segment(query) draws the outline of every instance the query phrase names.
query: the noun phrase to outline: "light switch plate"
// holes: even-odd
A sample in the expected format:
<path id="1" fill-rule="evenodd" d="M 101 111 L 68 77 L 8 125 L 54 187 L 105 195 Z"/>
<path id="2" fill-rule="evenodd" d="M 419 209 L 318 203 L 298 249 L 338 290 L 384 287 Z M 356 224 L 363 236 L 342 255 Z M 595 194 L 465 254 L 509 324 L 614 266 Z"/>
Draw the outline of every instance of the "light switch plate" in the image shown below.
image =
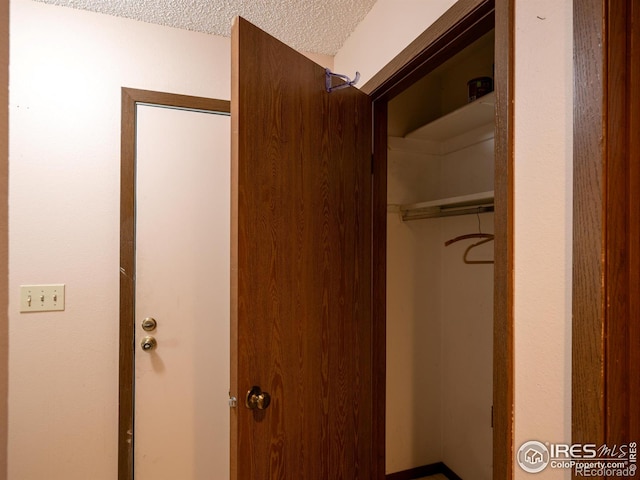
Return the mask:
<path id="1" fill-rule="evenodd" d="M 21 294 L 20 301 L 20 312 L 26 312 L 61 311 L 65 308 L 65 284 L 53 284 L 51 285 L 21 285 L 20 290 Z"/>

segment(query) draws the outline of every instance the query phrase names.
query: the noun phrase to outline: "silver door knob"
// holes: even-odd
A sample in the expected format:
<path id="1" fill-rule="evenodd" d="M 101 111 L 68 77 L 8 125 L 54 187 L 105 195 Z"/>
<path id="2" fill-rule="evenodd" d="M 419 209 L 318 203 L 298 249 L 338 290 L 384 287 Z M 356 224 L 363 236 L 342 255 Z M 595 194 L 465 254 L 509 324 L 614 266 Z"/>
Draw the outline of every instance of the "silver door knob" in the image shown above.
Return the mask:
<path id="1" fill-rule="evenodd" d="M 154 350 L 157 346 L 157 342 L 155 338 L 152 336 L 146 336 L 142 339 L 141 344 L 141 348 L 145 351 L 150 351 Z"/>
<path id="2" fill-rule="evenodd" d="M 248 392 L 246 398 L 245 404 L 248 409 L 255 409 L 262 410 L 267 409 L 269 405 L 271 400 L 270 394 L 266 392 L 263 392 L 259 386 L 253 386 Z"/>

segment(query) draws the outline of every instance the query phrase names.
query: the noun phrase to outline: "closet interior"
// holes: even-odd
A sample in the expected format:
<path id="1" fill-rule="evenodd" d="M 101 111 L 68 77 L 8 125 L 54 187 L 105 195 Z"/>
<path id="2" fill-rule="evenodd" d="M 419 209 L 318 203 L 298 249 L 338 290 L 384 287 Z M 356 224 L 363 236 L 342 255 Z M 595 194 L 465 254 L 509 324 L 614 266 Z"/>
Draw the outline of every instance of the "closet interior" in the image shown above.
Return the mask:
<path id="1" fill-rule="evenodd" d="M 443 465 L 460 478 L 477 480 L 492 479 L 493 313 L 493 208 L 495 112 L 493 87 L 494 33 L 493 29 L 453 55 L 388 103 L 387 243 L 387 358 L 386 399 L 386 470 L 388 474 L 413 470 L 427 465 Z"/>

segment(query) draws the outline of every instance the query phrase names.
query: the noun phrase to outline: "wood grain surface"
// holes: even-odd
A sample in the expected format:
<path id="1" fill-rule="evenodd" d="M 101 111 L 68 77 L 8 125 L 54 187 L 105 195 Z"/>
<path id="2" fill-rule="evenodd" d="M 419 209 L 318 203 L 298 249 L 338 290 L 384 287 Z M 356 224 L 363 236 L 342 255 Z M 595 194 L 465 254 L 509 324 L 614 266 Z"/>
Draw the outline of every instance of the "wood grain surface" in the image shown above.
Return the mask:
<path id="1" fill-rule="evenodd" d="M 495 205 L 494 222 L 494 298 L 493 379 L 494 385 L 493 412 L 493 479 L 510 480 L 514 474 L 514 319 L 513 310 L 514 286 L 514 99 L 515 0 L 496 0 L 495 13 L 495 66 L 496 116 L 495 143 L 494 200 Z"/>
<path id="2" fill-rule="evenodd" d="M 354 88 L 325 92 L 325 70 L 244 20 L 237 19 L 232 34 L 232 346 L 232 390 L 239 398 L 239 407 L 232 410 L 232 479 L 372 479 L 372 454 L 371 195 L 371 99 Z M 264 411 L 246 409 L 243 401 L 248 389 L 255 384 L 271 394 L 271 405 Z"/>
<path id="3" fill-rule="evenodd" d="M 630 344 L 628 335 L 630 298 L 629 269 L 630 240 L 627 226 L 631 209 L 629 175 L 630 160 L 629 151 L 631 138 L 629 129 L 628 114 L 630 88 L 628 70 L 629 45 L 627 39 L 629 31 L 627 27 L 629 2 L 623 1 L 608 2 L 607 51 L 608 90 L 606 94 L 607 110 L 606 139 L 604 208 L 605 224 L 605 290 L 606 300 L 605 323 L 605 440 L 619 444 L 629 441 L 628 420 L 630 412 L 628 389 L 630 376 L 629 365 Z"/>
<path id="4" fill-rule="evenodd" d="M 628 438 L 632 441 L 638 442 L 640 438 L 640 377 L 640 311 L 640 134 L 640 89 L 636 87 L 640 84 L 640 33 L 637 27 L 640 23 L 640 5 L 636 2 L 630 2 L 627 26 L 632 25 L 629 43 L 629 103 L 629 173 L 628 177 L 629 185 L 629 206 L 628 229 L 629 251 L 629 326 L 627 334 L 630 346 L 629 367 L 629 427 Z"/>
<path id="5" fill-rule="evenodd" d="M 385 99 L 374 102 L 374 130 L 373 134 L 374 152 L 372 169 L 373 177 L 373 210 L 373 229 L 372 233 L 373 249 L 373 281 L 372 285 L 373 317 L 373 383 L 374 401 L 373 408 L 374 418 L 373 431 L 374 465 L 373 479 L 385 479 L 386 451 L 386 358 L 387 284 L 387 181 L 388 164 L 387 149 L 388 103 Z"/>
<path id="6" fill-rule="evenodd" d="M 607 109 L 605 173 L 605 290 L 606 294 L 605 333 L 605 438 L 608 444 L 626 444 L 640 441 L 639 407 L 640 399 L 638 360 L 640 355 L 639 309 L 640 241 L 639 233 L 640 191 L 639 184 L 640 140 L 638 119 L 640 104 L 638 92 L 640 63 L 639 50 L 640 34 L 637 29 L 640 13 L 637 2 L 629 1 L 608 1 L 607 21 L 607 70 L 608 88 L 606 92 Z"/>
<path id="7" fill-rule="evenodd" d="M 602 193 L 603 183 L 602 159 L 604 155 L 603 121 L 604 109 L 603 99 L 604 87 L 600 80 L 604 71 L 604 54 L 600 40 L 604 32 L 602 28 L 602 0 L 575 0 L 574 5 L 574 46 L 575 50 L 574 135 L 573 286 L 572 367 L 572 441 L 576 443 L 600 443 L 604 441 L 604 427 L 601 422 L 604 412 L 604 339 L 603 335 L 604 295 L 604 274 L 602 262 L 604 247 L 602 234 L 604 226 Z"/>
<path id="8" fill-rule="evenodd" d="M 575 81 L 574 126 L 574 220 L 572 404 L 572 439 L 574 443 L 623 444 L 640 439 L 640 419 L 638 406 L 640 395 L 640 244 L 640 138 L 639 133 L 640 96 L 637 86 L 640 79 L 640 36 L 636 27 L 640 21 L 640 8 L 632 0 L 575 0 L 574 5 Z"/>

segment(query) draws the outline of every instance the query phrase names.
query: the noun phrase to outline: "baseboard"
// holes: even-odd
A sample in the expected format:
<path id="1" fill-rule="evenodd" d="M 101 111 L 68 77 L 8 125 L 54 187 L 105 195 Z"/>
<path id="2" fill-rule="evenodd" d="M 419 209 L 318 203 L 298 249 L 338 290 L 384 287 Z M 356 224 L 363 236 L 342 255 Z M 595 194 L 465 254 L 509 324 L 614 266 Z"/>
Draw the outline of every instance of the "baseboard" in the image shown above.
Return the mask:
<path id="1" fill-rule="evenodd" d="M 443 473 L 442 471 L 443 463 L 436 463 L 434 464 L 426 465 L 386 475 L 386 480 L 411 480 L 434 474 Z"/>
<path id="2" fill-rule="evenodd" d="M 442 473 L 450 480 L 463 480 L 456 473 L 449 468 L 446 464 L 442 463 L 443 471 L 440 473 Z"/>
<path id="3" fill-rule="evenodd" d="M 388 474 L 386 476 L 386 480 L 412 480 L 421 478 L 429 475 L 442 474 L 450 480 L 463 480 L 442 462 L 422 466 L 399 472 Z"/>

